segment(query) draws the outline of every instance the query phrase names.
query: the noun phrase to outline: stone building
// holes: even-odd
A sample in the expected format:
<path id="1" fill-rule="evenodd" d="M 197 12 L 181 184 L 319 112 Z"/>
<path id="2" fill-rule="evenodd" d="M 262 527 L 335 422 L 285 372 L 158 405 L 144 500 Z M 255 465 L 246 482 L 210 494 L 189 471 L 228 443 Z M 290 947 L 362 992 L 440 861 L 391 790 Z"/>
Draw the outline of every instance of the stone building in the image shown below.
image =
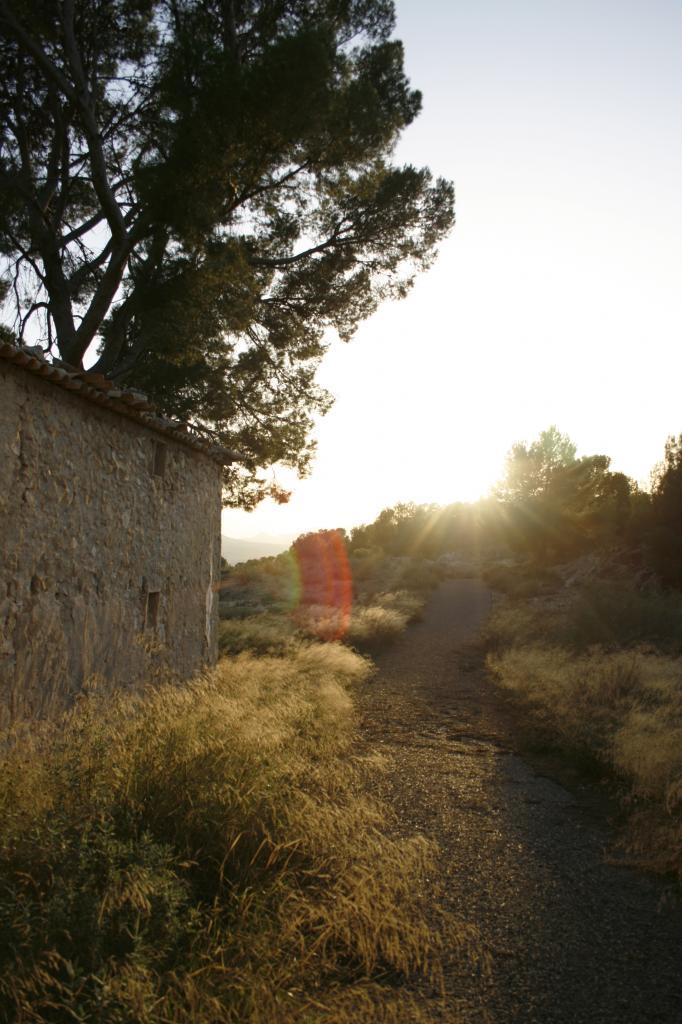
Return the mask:
<path id="1" fill-rule="evenodd" d="M 232 453 L 216 448 L 187 426 L 156 416 L 142 394 L 118 390 L 101 376 L 57 368 L 27 350 L 0 343 L 0 691 L 0 727 L 21 719 L 48 716 L 69 705 L 78 693 L 91 686 L 130 686 L 159 668 L 184 678 L 216 660 L 222 466 L 230 461 Z"/>

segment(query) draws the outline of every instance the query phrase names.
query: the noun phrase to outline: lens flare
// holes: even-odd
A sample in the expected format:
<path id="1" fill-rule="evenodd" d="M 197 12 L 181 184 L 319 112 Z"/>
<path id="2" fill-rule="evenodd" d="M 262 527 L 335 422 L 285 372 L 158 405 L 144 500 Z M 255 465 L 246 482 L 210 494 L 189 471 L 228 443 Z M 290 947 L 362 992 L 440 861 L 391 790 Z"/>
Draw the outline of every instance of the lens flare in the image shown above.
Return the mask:
<path id="1" fill-rule="evenodd" d="M 327 530 L 305 535 L 297 540 L 291 548 L 296 568 L 298 606 L 301 614 L 319 635 L 327 639 L 337 640 L 344 637 L 349 627 L 353 596 L 352 575 L 347 553 L 344 535 L 342 530 Z"/>

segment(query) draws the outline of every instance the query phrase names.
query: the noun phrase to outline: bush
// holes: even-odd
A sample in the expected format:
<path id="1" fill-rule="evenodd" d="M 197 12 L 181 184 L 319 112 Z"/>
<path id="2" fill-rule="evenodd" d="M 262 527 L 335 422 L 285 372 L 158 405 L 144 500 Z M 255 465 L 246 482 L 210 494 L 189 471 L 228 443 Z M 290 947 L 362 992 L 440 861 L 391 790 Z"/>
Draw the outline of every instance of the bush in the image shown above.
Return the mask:
<path id="1" fill-rule="evenodd" d="M 638 590 L 633 587 L 603 583 L 581 589 L 567 606 L 563 628 L 565 640 L 574 647 L 583 648 L 593 644 L 631 646 L 647 643 L 672 652 L 679 651 L 682 646 L 682 595 L 654 590 Z"/>
<path id="2" fill-rule="evenodd" d="M 609 652 L 597 649 L 580 656 L 565 648 L 530 646 L 489 655 L 488 664 L 502 686 L 520 698 L 530 717 L 531 730 L 543 742 L 555 746 L 586 764 L 596 764 L 627 782 L 630 817 L 628 844 L 649 867 L 664 871 L 676 871 L 682 882 L 682 660 L 658 654 L 634 651 Z"/>
<path id="3" fill-rule="evenodd" d="M 408 622 L 418 621 L 421 619 L 425 601 L 424 595 L 404 590 L 397 590 L 377 593 L 374 597 L 372 603 L 382 608 L 396 611 L 405 617 Z"/>
<path id="4" fill-rule="evenodd" d="M 376 604 L 365 606 L 356 606 L 348 613 L 325 605 L 313 605 L 302 608 L 295 614 L 300 631 L 307 636 L 326 641 L 333 640 L 344 640 L 352 644 L 365 644 L 373 642 L 383 642 L 400 634 L 408 624 L 408 617 L 396 609 L 386 608 Z"/>
<path id="5" fill-rule="evenodd" d="M 377 594 L 363 604 L 356 603 L 349 609 L 344 610 L 327 605 L 307 605 L 298 609 L 294 617 L 301 634 L 323 640 L 344 640 L 353 645 L 364 646 L 383 643 L 394 638 L 404 631 L 409 622 L 419 618 L 424 603 L 423 598 L 404 590 Z"/>
<path id="6" fill-rule="evenodd" d="M 350 643 L 359 644 L 365 644 L 373 642 L 383 642 L 397 636 L 406 628 L 408 621 L 407 616 L 397 609 L 383 607 L 379 605 L 373 605 L 366 607 L 358 607 L 353 612 L 346 636 Z"/>
<path id="7" fill-rule="evenodd" d="M 219 647 L 221 655 L 238 654 L 247 651 L 261 655 L 286 653 L 295 642 L 296 628 L 289 616 L 266 613 L 241 619 L 229 619 L 221 621 L 219 635 Z"/>
<path id="8" fill-rule="evenodd" d="M 484 629 L 483 641 L 489 652 L 488 664 L 502 686 L 518 698 L 527 712 L 530 734 L 545 745 L 555 746 L 586 765 L 608 771 L 627 785 L 628 845 L 642 863 L 662 871 L 676 870 L 682 881 L 682 661 L 678 656 L 682 646 L 682 597 L 678 594 L 602 581 L 565 590 L 551 600 L 505 601 L 495 609 Z"/>
<path id="9" fill-rule="evenodd" d="M 533 646 L 522 648 L 514 648 L 488 658 L 488 665 L 504 687 L 523 699 L 530 712 L 539 731 L 568 752 L 607 761 L 610 754 L 610 746 L 616 729 L 642 689 L 642 656 L 625 652 L 609 654 L 599 652 L 578 656 L 563 648 Z"/>
<path id="10" fill-rule="evenodd" d="M 549 643 L 555 642 L 555 636 L 558 629 L 555 611 L 529 602 L 518 602 L 504 601 L 495 606 L 482 628 L 481 634 L 482 642 L 486 649 L 495 651 L 538 643 L 544 640 Z"/>
<path id="11" fill-rule="evenodd" d="M 679 594 L 650 590 L 638 590 L 633 586 L 599 582 L 565 591 L 554 602 L 513 600 L 502 602 L 493 612 L 484 628 L 484 637 L 489 647 L 495 649 L 541 642 L 546 645 L 567 647 L 579 652 L 596 645 L 613 649 L 635 647 L 648 644 L 668 653 L 676 653 L 682 649 L 682 598 Z"/>
<path id="12" fill-rule="evenodd" d="M 398 979 L 416 973 L 437 980 L 440 951 L 464 933 L 446 920 L 427 925 L 423 892 L 430 892 L 431 848 L 421 839 L 389 840 L 381 807 L 362 793 L 362 764 L 349 755 L 354 714 L 346 686 L 367 676 L 371 666 L 347 648 L 332 644 L 302 646 L 284 658 L 240 656 L 223 662 L 211 674 L 184 687 L 163 685 L 139 698 L 121 697 L 106 706 L 86 698 L 46 743 L 24 738 L 5 754 L 0 775 L 0 1018 L 38 1023 L 72 1020 L 268 1024 L 369 1019 L 369 1004 L 394 1005 Z"/>
<path id="13" fill-rule="evenodd" d="M 442 566 L 418 559 L 413 559 L 403 570 L 398 579 L 398 586 L 403 589 L 419 591 L 423 592 L 433 589 L 443 580 L 446 574 Z"/>
<path id="14" fill-rule="evenodd" d="M 551 569 L 531 563 L 520 563 L 512 565 L 497 563 L 486 565 L 481 574 L 483 579 L 492 589 L 500 591 L 514 598 L 528 598 L 550 592 L 562 583 L 557 573 Z"/>

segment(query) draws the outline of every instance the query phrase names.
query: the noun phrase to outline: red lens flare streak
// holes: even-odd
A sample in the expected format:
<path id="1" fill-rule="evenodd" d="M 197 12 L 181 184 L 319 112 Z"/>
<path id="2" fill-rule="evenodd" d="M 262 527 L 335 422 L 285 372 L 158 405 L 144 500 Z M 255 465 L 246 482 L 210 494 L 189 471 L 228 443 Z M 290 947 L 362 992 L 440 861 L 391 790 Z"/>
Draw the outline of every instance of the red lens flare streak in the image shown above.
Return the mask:
<path id="1" fill-rule="evenodd" d="M 353 594 L 352 575 L 342 531 L 330 530 L 302 536 L 294 543 L 293 550 L 298 566 L 300 585 L 300 606 L 303 613 L 307 609 L 324 609 L 319 625 L 319 634 L 328 640 L 340 640 L 346 634 L 350 621 Z"/>

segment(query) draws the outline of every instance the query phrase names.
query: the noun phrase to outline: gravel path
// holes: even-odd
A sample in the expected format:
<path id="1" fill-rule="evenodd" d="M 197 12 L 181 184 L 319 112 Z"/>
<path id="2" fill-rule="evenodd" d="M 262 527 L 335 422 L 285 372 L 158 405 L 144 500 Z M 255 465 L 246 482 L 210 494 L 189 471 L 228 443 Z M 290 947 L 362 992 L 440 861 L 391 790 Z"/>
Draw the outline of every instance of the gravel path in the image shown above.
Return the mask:
<path id="1" fill-rule="evenodd" d="M 361 694 L 363 744 L 384 753 L 390 766 L 379 784 L 397 812 L 399 830 L 434 837 L 441 847 L 448 906 L 463 919 L 476 924 L 492 964 L 491 978 L 453 964 L 449 969 L 450 1009 L 433 1015 L 436 1020 L 504 1024 L 682 1024 L 682 908 L 661 882 L 604 860 L 611 837 L 604 812 L 604 798 L 592 787 L 572 785 L 570 792 L 513 752 L 513 724 L 510 713 L 465 647 L 487 614 L 491 601 L 490 591 L 477 580 L 447 581 L 430 599 L 423 622 L 411 627 L 395 645 L 377 658 L 379 673 Z M 455 992 L 463 1003 L 456 1009 Z"/>

